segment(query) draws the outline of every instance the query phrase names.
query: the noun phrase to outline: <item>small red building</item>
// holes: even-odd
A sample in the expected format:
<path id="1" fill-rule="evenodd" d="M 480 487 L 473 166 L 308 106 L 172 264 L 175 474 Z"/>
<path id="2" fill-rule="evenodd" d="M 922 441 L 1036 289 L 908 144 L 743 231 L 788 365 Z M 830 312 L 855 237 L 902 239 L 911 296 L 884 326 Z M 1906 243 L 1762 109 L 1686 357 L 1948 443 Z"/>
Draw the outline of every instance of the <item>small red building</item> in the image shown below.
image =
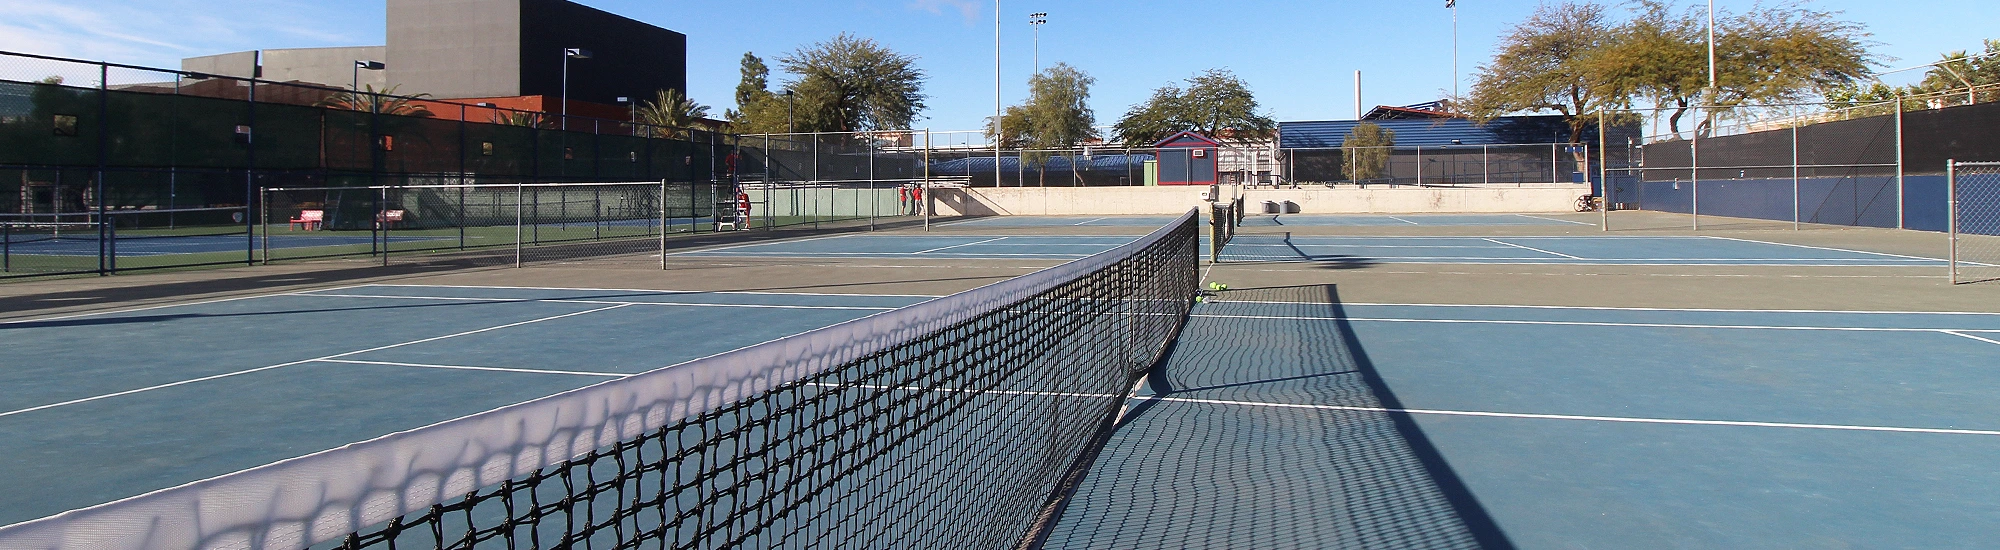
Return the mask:
<path id="1" fill-rule="evenodd" d="M 1158 149 L 1157 174 L 1159 185 L 1216 185 L 1218 178 L 1217 161 L 1220 143 L 1208 137 L 1191 132 L 1181 132 L 1156 143 L 1154 147 Z"/>

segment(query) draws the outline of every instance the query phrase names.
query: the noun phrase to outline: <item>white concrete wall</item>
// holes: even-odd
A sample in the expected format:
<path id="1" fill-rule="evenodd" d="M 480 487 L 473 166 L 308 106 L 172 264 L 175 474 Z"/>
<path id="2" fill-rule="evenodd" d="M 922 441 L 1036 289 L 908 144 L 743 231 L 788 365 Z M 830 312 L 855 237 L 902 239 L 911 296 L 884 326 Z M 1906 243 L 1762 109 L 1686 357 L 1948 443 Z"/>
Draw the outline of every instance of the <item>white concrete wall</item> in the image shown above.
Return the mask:
<path id="1" fill-rule="evenodd" d="M 1572 212 L 1577 197 L 1591 192 L 1587 184 L 1515 188 L 1358 188 L 1278 190 L 1254 189 L 1243 191 L 1250 213 L 1261 213 L 1263 201 L 1290 201 L 1299 204 L 1301 213 L 1451 213 L 1474 212 Z M 1201 199 L 1205 186 L 1164 186 L 1152 187 L 948 188 L 932 190 L 937 215 L 1146 215 L 1179 214 L 1191 207 L 1206 205 Z M 1225 186 L 1223 196 L 1232 194 Z"/>
<path id="2" fill-rule="evenodd" d="M 935 214 L 943 216 L 970 215 L 1142 215 L 1181 214 L 1193 207 L 1207 205 L 1201 198 L 1208 186 L 1133 186 L 1129 187 L 1053 187 L 947 188 L 933 189 Z M 1230 189 L 1225 185 L 1223 193 L 1226 197 Z"/>
<path id="3" fill-rule="evenodd" d="M 1383 187 L 1279 190 L 1259 189 L 1245 191 L 1246 206 L 1251 213 L 1261 213 L 1263 201 L 1290 201 L 1298 204 L 1301 213 L 1466 213 L 1489 212 L 1573 212 L 1577 197 L 1591 193 L 1589 184 L 1574 184 L 1536 187 L 1451 188 Z"/>

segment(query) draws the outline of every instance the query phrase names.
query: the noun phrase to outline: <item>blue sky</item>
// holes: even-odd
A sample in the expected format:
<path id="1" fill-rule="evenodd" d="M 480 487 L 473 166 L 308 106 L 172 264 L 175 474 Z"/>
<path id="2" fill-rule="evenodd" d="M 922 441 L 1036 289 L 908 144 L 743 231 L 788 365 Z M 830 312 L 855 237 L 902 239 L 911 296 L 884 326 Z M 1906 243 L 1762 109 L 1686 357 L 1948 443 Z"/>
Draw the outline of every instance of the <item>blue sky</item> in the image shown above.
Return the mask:
<path id="1" fill-rule="evenodd" d="M 1103 2 L 1099 1 L 1003 0 L 1003 83 L 1006 102 L 1020 101 L 1033 66 L 1032 33 L 1025 20 L 1031 11 L 1051 13 L 1041 33 L 1041 62 L 1067 61 L 1098 78 L 1093 100 L 1100 124 L 1109 124 L 1153 89 L 1208 68 L 1229 68 L 1247 80 L 1268 112 L 1281 120 L 1351 119 L 1353 107 L 1352 71 L 1364 71 L 1363 103 L 1400 105 L 1433 100 L 1452 88 L 1452 16 L 1440 0 L 1283 0 Z M 689 34 L 690 96 L 721 111 L 730 104 L 740 55 L 751 50 L 770 61 L 801 45 L 850 31 L 916 57 L 928 76 L 929 108 L 917 125 L 941 129 L 978 129 L 994 109 L 993 0 L 583 0 L 586 4 Z M 0 49 L 171 67 L 182 57 L 239 50 L 379 44 L 384 40 L 384 5 L 382 0 L 0 0 Z M 1948 50 L 1977 49 L 1983 38 L 2000 38 L 2000 12 L 1987 0 L 1820 0 L 1807 5 L 1844 12 L 1843 18 L 1865 24 L 1891 69 L 1926 63 Z M 1460 72 L 1465 76 L 1489 59 L 1495 38 L 1533 11 L 1536 2 L 1521 0 L 1460 0 Z M 1719 9 L 1749 8 L 1750 0 L 1717 0 Z M 1914 81 L 1919 71 L 1889 77 L 1891 83 Z"/>

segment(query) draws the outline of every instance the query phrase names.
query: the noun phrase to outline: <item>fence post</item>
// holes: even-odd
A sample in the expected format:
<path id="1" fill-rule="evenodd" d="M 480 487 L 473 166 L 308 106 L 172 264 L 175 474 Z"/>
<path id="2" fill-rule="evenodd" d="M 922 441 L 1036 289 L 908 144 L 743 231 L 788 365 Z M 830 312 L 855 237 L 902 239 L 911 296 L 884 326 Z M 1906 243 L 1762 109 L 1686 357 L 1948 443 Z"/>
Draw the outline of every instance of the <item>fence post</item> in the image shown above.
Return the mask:
<path id="1" fill-rule="evenodd" d="M 99 260 L 98 273 L 105 276 L 112 267 L 107 256 L 109 239 L 116 236 L 107 234 L 105 222 L 108 214 L 106 177 L 109 150 L 108 101 L 108 64 L 99 63 L 100 77 L 98 89 L 98 146 L 96 164 L 93 201 L 96 205 L 99 241 Z M 63 208 L 57 207 L 54 211 L 60 212 Z"/>
<path id="2" fill-rule="evenodd" d="M 1956 159 L 1948 159 L 1947 165 L 1948 223 L 1949 246 L 1948 267 L 1950 284 L 1958 284 L 1958 248 L 1959 241 L 1957 217 L 1958 219 L 1959 199 L 1956 187 Z"/>
<path id="3" fill-rule="evenodd" d="M 1481 165 L 1482 167 L 1482 185 L 1490 184 L 1490 145 L 1481 144 L 1482 154 Z M 1517 187 L 1520 187 L 1520 182 L 1516 181 Z"/>
<path id="4" fill-rule="evenodd" d="M 380 227 L 382 242 L 382 266 L 388 267 L 391 245 L 389 220 L 386 214 L 389 206 L 388 195 L 389 189 L 385 186 L 380 191 L 376 220 L 376 224 Z"/>
<path id="5" fill-rule="evenodd" d="M 660 252 L 660 268 L 665 271 L 669 265 L 665 251 L 667 242 L 667 225 L 669 221 L 668 200 L 668 183 L 667 179 L 661 179 L 660 194 L 658 199 L 660 219 L 659 248 Z M 768 162 L 768 148 L 767 151 L 767 164 Z"/>
<path id="6" fill-rule="evenodd" d="M 1560 144 L 1556 143 L 1551 143 L 1551 184 L 1560 183 L 1560 155 L 1559 148 Z"/>
<path id="7" fill-rule="evenodd" d="M 116 275 L 117 269 L 117 251 L 116 247 L 117 241 L 115 220 L 108 212 L 100 218 L 101 229 L 108 237 L 104 244 L 108 253 L 104 259 L 108 268 L 108 273 Z"/>
<path id="8" fill-rule="evenodd" d="M 774 159 L 771 148 L 770 134 L 764 134 L 764 147 L 763 151 L 764 177 L 763 183 L 765 187 L 763 201 L 765 205 L 764 210 L 765 223 L 763 225 L 767 231 L 774 231 L 772 211 L 775 205 L 775 197 L 777 189 L 772 180 L 772 164 Z"/>
<path id="9" fill-rule="evenodd" d="M 1416 187 L 1423 187 L 1423 174 L 1424 168 L 1422 152 L 1422 146 L 1417 146 L 1415 158 L 1416 170 Z"/>

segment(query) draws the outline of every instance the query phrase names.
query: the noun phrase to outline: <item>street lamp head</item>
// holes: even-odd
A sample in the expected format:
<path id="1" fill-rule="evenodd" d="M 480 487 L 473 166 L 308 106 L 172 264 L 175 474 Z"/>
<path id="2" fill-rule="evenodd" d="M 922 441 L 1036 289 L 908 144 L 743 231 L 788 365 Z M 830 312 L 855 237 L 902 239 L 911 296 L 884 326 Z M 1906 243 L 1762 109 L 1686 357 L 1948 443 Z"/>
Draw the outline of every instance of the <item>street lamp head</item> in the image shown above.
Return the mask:
<path id="1" fill-rule="evenodd" d="M 383 62 L 377 61 L 356 60 L 354 63 L 357 69 L 374 70 L 383 70 L 387 67 Z"/>
<path id="2" fill-rule="evenodd" d="M 594 56 L 590 50 L 581 48 L 564 48 L 564 54 L 567 58 L 582 59 L 590 59 Z"/>

